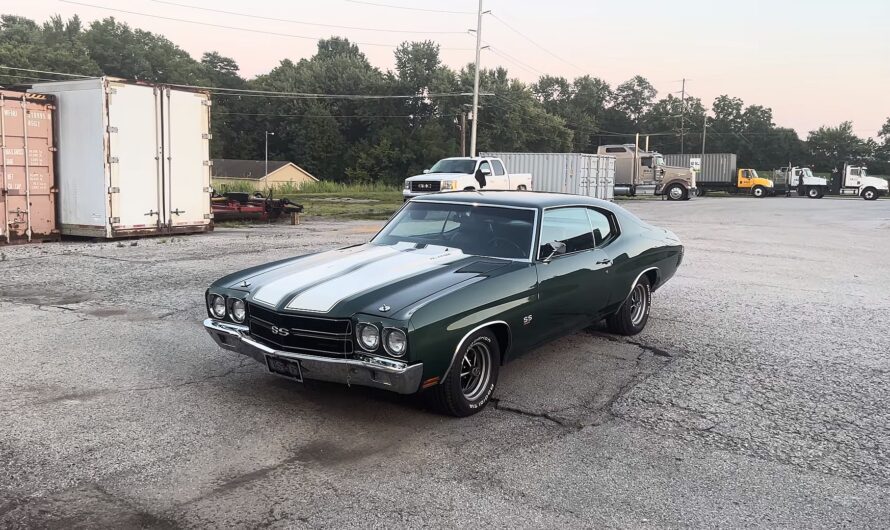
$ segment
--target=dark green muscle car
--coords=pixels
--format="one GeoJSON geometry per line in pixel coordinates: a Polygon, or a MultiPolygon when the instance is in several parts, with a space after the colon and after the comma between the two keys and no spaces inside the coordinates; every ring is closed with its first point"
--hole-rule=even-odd
{"type": "Polygon", "coordinates": [[[254,358],[275,374],[299,381],[313,379],[374,387],[405,394],[424,392],[441,411],[464,417],[482,410],[493,394],[501,365],[525,352],[605,318],[611,332],[626,335],[638,334],[647,323],[652,293],[672,277],[682,260],[684,247],[672,232],[649,225],[616,204],[576,195],[508,191],[438,193],[409,201],[369,243],[278,261],[231,274],[213,283],[206,293],[208,317],[204,327],[221,347],[254,358]]]}

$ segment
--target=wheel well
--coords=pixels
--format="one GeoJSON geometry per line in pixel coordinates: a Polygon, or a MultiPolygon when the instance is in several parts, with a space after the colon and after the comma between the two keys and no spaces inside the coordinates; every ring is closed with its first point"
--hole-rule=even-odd
{"type": "Polygon", "coordinates": [[[511,335],[509,326],[504,323],[494,323],[486,327],[486,329],[490,329],[497,339],[500,351],[501,364],[504,364],[507,352],[508,352],[511,345],[511,335]]]}
{"type": "Polygon", "coordinates": [[[864,194],[866,191],[871,190],[876,192],[876,188],[875,188],[872,186],[867,186],[862,190],[861,194],[864,194]]]}
{"type": "Polygon", "coordinates": [[[658,269],[653,269],[645,272],[644,274],[647,278],[650,284],[650,288],[654,291],[658,285],[658,269]]]}
{"type": "Polygon", "coordinates": [[[464,191],[475,191],[475,187],[469,186],[464,188],[464,191]]]}

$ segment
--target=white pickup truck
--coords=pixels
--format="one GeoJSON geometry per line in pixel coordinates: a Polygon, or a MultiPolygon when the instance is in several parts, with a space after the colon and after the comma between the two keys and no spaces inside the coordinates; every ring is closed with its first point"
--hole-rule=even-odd
{"type": "Polygon", "coordinates": [[[403,197],[405,201],[418,196],[443,191],[480,190],[531,190],[531,174],[509,174],[500,158],[475,157],[454,157],[440,160],[428,170],[424,170],[423,174],[410,177],[404,181],[403,197]]]}

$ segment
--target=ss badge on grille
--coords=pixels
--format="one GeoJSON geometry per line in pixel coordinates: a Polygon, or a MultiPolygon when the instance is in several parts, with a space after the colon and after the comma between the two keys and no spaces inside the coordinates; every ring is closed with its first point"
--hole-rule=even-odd
{"type": "Polygon", "coordinates": [[[271,326],[271,330],[274,334],[282,336],[287,336],[290,334],[289,330],[285,328],[281,328],[276,326],[271,326]]]}

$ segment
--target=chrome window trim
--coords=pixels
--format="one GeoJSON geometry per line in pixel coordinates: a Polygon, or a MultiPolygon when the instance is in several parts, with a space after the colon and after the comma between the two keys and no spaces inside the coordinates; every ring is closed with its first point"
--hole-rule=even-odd
{"type": "MultiPolygon", "coordinates": [[[[508,330],[508,337],[512,337],[512,331],[508,323],[502,320],[495,320],[493,321],[489,321],[477,326],[469,331],[463,336],[455,349],[452,359],[447,368],[443,376],[440,380],[439,384],[443,384],[447,379],[461,349],[470,335],[481,329],[494,324],[503,324],[507,326],[508,330]]],[[[504,362],[502,358],[500,362],[504,362]]]]}
{"type": "MultiPolygon", "coordinates": [[[[576,203],[571,204],[543,207],[541,214],[541,231],[543,228],[543,215],[548,210],[568,208],[581,208],[594,209],[601,212],[606,211],[605,215],[609,218],[610,222],[615,224],[616,234],[606,245],[596,246],[592,248],[559,255],[553,258],[572,255],[593,250],[601,250],[616,240],[621,234],[620,225],[615,214],[606,208],[598,207],[594,205],[576,203]]],[[[539,263],[544,262],[540,255],[540,243],[537,247],[536,255],[534,262],[539,263]]],[[[535,238],[540,239],[540,232],[535,238]]],[[[593,229],[591,224],[591,234],[593,229]]],[[[589,216],[588,223],[590,223],[589,216]]]]}
{"type": "Polygon", "coordinates": [[[532,230],[531,246],[527,258],[510,258],[490,256],[467,254],[467,256],[503,260],[526,263],[534,263],[535,250],[538,237],[539,221],[539,208],[535,207],[516,206],[510,205],[484,204],[476,202],[462,201],[432,200],[434,199],[414,199],[404,203],[402,207],[392,216],[368,243],[373,243],[394,217],[400,213],[409,203],[456,204],[467,206],[501,208],[530,211],[534,212],[534,219],[532,230]]]}

